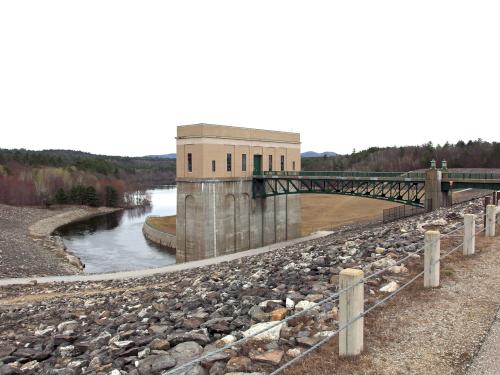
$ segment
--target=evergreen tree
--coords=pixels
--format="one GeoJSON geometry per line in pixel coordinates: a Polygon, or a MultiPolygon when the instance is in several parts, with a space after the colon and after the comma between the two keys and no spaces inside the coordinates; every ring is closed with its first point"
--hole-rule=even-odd
{"type": "Polygon", "coordinates": [[[67,203],[68,198],[63,188],[59,188],[61,189],[58,189],[54,197],[56,203],[59,204],[63,204],[67,203]]]}
{"type": "Polygon", "coordinates": [[[70,190],[69,199],[71,203],[78,204],[82,205],[86,203],[86,190],[83,186],[79,185],[77,185],[70,190]]]}
{"type": "Polygon", "coordinates": [[[116,207],[118,204],[118,193],[116,189],[111,186],[106,186],[105,191],[105,205],[109,207],[116,207]]]}
{"type": "Polygon", "coordinates": [[[99,199],[96,190],[93,186],[89,186],[86,188],[85,197],[85,204],[95,207],[99,206],[99,199]]]}

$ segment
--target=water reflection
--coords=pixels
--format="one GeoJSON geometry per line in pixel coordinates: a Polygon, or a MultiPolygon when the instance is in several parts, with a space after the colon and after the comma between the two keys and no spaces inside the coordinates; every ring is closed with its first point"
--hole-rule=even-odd
{"type": "Polygon", "coordinates": [[[90,219],[82,222],[74,223],[60,229],[61,234],[67,247],[82,259],[86,266],[85,272],[90,273],[110,272],[142,269],[162,266],[175,263],[175,250],[169,250],[158,246],[144,238],[141,228],[147,215],[158,215],[162,216],[176,214],[176,188],[168,187],[157,188],[149,191],[153,201],[151,207],[131,209],[90,219]]]}

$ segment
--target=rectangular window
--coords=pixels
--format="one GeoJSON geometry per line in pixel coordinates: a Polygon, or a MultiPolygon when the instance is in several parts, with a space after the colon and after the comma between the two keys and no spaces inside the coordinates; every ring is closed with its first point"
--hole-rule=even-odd
{"type": "Polygon", "coordinates": [[[212,160],[212,172],[215,172],[216,170],[216,161],[214,160],[212,160]]]}
{"type": "Polygon", "coordinates": [[[188,165],[188,172],[192,172],[192,153],[188,153],[187,157],[188,165]]]}
{"type": "Polygon", "coordinates": [[[229,173],[232,169],[232,155],[231,153],[227,153],[227,170],[229,173]]]}
{"type": "Polygon", "coordinates": [[[283,155],[281,155],[280,166],[281,167],[281,171],[284,171],[285,169],[285,156],[283,155]]]}
{"type": "Polygon", "coordinates": [[[269,155],[269,166],[268,170],[271,171],[273,170],[273,160],[272,155],[269,155]]]}
{"type": "Polygon", "coordinates": [[[293,171],[295,171],[296,167],[295,165],[295,161],[293,161],[292,166],[293,171]]]}
{"type": "Polygon", "coordinates": [[[245,171],[247,170],[246,165],[247,160],[247,156],[246,154],[242,154],[242,171],[246,172],[245,171]]]}

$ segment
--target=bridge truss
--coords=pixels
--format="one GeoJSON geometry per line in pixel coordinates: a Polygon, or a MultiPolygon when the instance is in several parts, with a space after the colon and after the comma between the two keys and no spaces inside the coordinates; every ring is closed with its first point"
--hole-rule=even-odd
{"type": "Polygon", "coordinates": [[[353,179],[320,177],[308,178],[298,176],[280,177],[274,176],[272,177],[254,177],[253,190],[253,194],[255,198],[263,198],[277,195],[310,193],[333,194],[362,197],[396,202],[417,207],[424,207],[425,185],[425,181],[410,181],[409,179],[393,180],[386,181],[377,179],[353,179]]]}

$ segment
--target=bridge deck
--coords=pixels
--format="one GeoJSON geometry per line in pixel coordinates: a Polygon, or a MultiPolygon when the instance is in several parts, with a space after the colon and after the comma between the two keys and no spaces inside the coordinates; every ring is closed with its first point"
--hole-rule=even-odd
{"type": "MultiPolygon", "coordinates": [[[[425,194],[426,172],[376,172],[354,171],[270,171],[268,172],[254,172],[254,197],[264,197],[287,194],[314,193],[349,195],[377,199],[388,200],[418,207],[422,207],[425,194]]],[[[443,172],[441,186],[443,192],[459,188],[473,188],[493,190],[500,190],[500,173],[467,173],[443,172]]]]}

